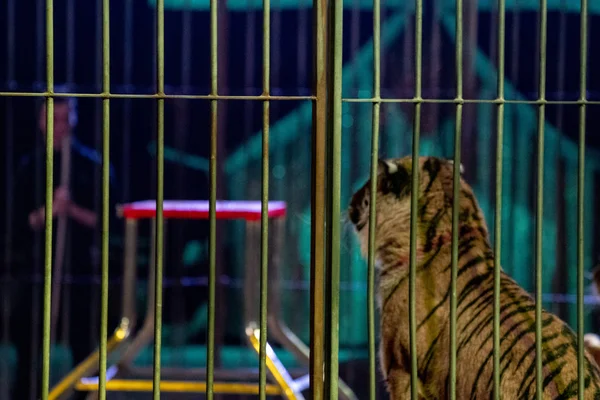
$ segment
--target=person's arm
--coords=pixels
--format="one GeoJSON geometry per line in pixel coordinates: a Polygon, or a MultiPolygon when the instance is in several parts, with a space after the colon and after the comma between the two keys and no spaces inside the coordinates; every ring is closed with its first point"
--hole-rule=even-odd
{"type": "Polygon", "coordinates": [[[69,216],[76,221],[81,224],[89,228],[95,228],[97,223],[97,216],[95,212],[86,208],[80,206],[72,202],[68,210],[69,216]]]}
{"type": "Polygon", "coordinates": [[[35,231],[37,231],[45,227],[45,207],[43,206],[30,212],[28,218],[29,226],[35,231]]]}
{"type": "Polygon", "coordinates": [[[34,153],[23,157],[19,163],[17,170],[14,176],[13,190],[11,194],[13,197],[13,210],[14,220],[17,227],[29,229],[36,231],[44,228],[44,210],[44,206],[37,207],[34,197],[35,189],[35,166],[36,154],[34,150],[34,153]]]}
{"type": "Polygon", "coordinates": [[[39,210],[40,202],[43,201],[42,196],[36,197],[36,185],[41,183],[36,181],[36,173],[35,173],[37,158],[34,153],[21,158],[17,166],[13,179],[13,184],[7,196],[12,197],[12,232],[10,240],[11,244],[11,268],[17,273],[30,270],[35,257],[33,252],[35,239],[39,233],[34,232],[43,232],[44,226],[43,213],[40,225],[37,220],[30,221],[30,216],[35,215],[36,217],[40,214],[35,212],[39,210]]]}

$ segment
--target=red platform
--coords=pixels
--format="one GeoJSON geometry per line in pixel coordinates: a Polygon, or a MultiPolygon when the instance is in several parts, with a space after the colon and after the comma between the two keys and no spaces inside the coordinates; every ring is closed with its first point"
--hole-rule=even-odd
{"type": "MultiPolygon", "coordinates": [[[[209,219],[209,201],[203,200],[165,200],[163,203],[163,214],[164,218],[175,219],[209,219]]],[[[216,219],[243,219],[249,221],[261,220],[261,201],[216,201],[216,219]]],[[[119,214],[126,219],[147,219],[156,217],[156,200],[145,200],[124,204],[119,207],[119,214]]],[[[270,201],[268,204],[268,218],[274,218],[283,217],[286,213],[286,203],[282,201],[270,201]]]]}

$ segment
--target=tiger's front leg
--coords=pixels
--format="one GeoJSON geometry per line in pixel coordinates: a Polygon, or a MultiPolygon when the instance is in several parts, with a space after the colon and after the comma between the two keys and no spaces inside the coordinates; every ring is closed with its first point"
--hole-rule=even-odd
{"type": "MultiPolygon", "coordinates": [[[[401,368],[394,368],[389,371],[387,378],[387,389],[390,395],[391,400],[411,400],[411,376],[409,372],[401,368]]],[[[417,397],[418,400],[426,400],[426,397],[424,397],[420,381],[417,379],[418,386],[417,391],[418,392],[417,397]]]]}

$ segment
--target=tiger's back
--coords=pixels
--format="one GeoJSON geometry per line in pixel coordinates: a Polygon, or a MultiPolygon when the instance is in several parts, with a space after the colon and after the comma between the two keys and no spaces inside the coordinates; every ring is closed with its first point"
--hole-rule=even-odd
{"type": "MultiPolygon", "coordinates": [[[[446,399],[449,387],[451,246],[452,218],[452,164],[444,160],[423,156],[420,161],[420,179],[418,209],[416,302],[417,322],[417,349],[419,392],[424,399],[446,399]]],[[[375,247],[379,270],[379,303],[381,310],[380,365],[393,399],[410,398],[410,359],[408,279],[410,232],[411,157],[380,162],[377,186],[377,221],[375,247]]],[[[457,291],[457,399],[489,399],[493,388],[493,291],[494,256],[489,242],[487,227],[470,187],[461,178],[457,291]]],[[[536,388],[535,303],[529,294],[502,271],[500,299],[500,387],[503,399],[535,399],[536,388]]],[[[544,398],[561,399],[577,398],[577,352],[575,335],[565,323],[550,313],[542,312],[542,353],[544,398]]],[[[369,186],[368,182],[353,197],[349,210],[350,219],[355,226],[365,254],[368,242],[369,186]]],[[[600,399],[600,372],[587,353],[584,362],[584,399],[600,399]]]]}

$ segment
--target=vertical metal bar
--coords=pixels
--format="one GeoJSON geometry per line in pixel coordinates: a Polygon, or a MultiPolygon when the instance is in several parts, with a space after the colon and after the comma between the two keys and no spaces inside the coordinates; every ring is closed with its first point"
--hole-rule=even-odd
{"type": "MultiPolygon", "coordinates": [[[[245,95],[254,95],[255,57],[255,36],[256,16],[255,12],[247,11],[245,19],[245,27],[246,31],[245,40],[245,54],[244,81],[244,89],[245,95]]],[[[254,109],[254,102],[250,102],[244,109],[244,125],[245,129],[244,136],[245,140],[253,133],[254,109]]],[[[248,168],[244,168],[240,173],[240,181],[245,183],[244,191],[248,191],[249,173],[248,168]]],[[[251,0],[246,0],[246,6],[250,9],[250,4],[251,0]]]]}
{"type": "MultiPolygon", "coordinates": [[[[269,112],[270,102],[267,100],[263,100],[263,124],[262,147],[262,184],[261,207],[261,260],[260,283],[260,332],[259,355],[259,398],[262,400],[266,399],[266,374],[267,310],[268,260],[268,206],[269,184],[269,112]]],[[[263,0],[263,80],[262,95],[270,95],[270,0],[263,0]]]]}
{"type": "Polygon", "coordinates": [[[331,125],[328,136],[329,157],[328,180],[327,184],[328,192],[328,199],[327,210],[329,214],[327,220],[326,232],[327,254],[327,277],[326,282],[327,298],[325,317],[328,324],[326,331],[325,371],[325,398],[335,400],[338,396],[338,379],[339,325],[340,249],[340,212],[341,156],[342,108],[342,88],[343,0],[336,0],[330,3],[331,8],[330,12],[331,20],[329,48],[331,56],[328,97],[331,125]]]}
{"type": "Polygon", "coordinates": [[[494,385],[493,392],[495,400],[500,400],[500,294],[501,260],[501,240],[502,200],[502,168],[503,150],[504,106],[505,52],[505,0],[498,0],[498,63],[497,86],[497,101],[498,99],[496,129],[497,133],[496,152],[495,212],[494,227],[494,310],[493,333],[493,363],[494,361],[493,373],[494,385]]]}
{"type": "Polygon", "coordinates": [[[459,202],[460,189],[461,141],[463,98],[463,0],[456,0],[456,23],[455,30],[456,38],[455,57],[456,79],[456,112],[454,146],[453,194],[452,218],[451,281],[450,314],[450,377],[449,396],[452,400],[456,399],[457,348],[457,280],[458,260],[459,202]]]}
{"type": "Polygon", "coordinates": [[[65,7],[67,24],[66,25],[67,30],[66,35],[66,50],[68,61],[66,67],[66,82],[71,85],[74,81],[74,75],[75,65],[74,61],[75,49],[75,27],[74,23],[75,17],[75,0],[67,0],[67,7],[65,7]]]}
{"type": "MultiPolygon", "coordinates": [[[[102,179],[102,259],[101,284],[101,296],[99,359],[99,400],[106,400],[106,370],[107,366],[108,302],[109,266],[109,192],[110,188],[109,184],[110,174],[110,98],[102,98],[103,112],[102,179]]],[[[102,92],[105,96],[110,93],[110,0],[103,0],[102,5],[102,40],[103,44],[102,83],[102,92]]]]}
{"type": "MultiPolygon", "coordinates": [[[[7,190],[5,196],[6,200],[5,215],[4,265],[0,290],[2,294],[0,301],[2,305],[2,332],[0,332],[0,343],[8,345],[10,338],[10,320],[11,298],[9,291],[11,275],[12,255],[13,212],[14,192],[13,164],[14,160],[13,149],[14,122],[13,109],[13,99],[9,97],[6,101],[5,136],[5,149],[4,153],[5,165],[5,183],[7,190]]],[[[7,4],[6,45],[6,78],[10,85],[14,85],[15,57],[15,25],[16,21],[15,14],[15,0],[9,0],[7,4]]],[[[4,360],[0,362],[0,375],[7,376],[10,368],[8,362],[4,360]]],[[[0,385],[0,397],[9,397],[9,385],[0,385]]]]}
{"type": "MultiPolygon", "coordinates": [[[[133,0],[125,0],[124,7],[124,50],[123,61],[124,83],[127,88],[130,84],[132,75],[133,33],[133,0]]],[[[124,166],[130,165],[129,161],[131,156],[130,147],[130,127],[131,125],[130,118],[123,118],[123,133],[122,162],[124,166]]],[[[130,168],[124,167],[122,177],[122,190],[120,193],[121,201],[127,201],[129,198],[130,180],[131,173],[130,168]]],[[[124,116],[131,115],[131,111],[132,99],[125,99],[124,106],[124,116]]]]}
{"type": "Polygon", "coordinates": [[[314,0],[313,7],[313,37],[315,50],[313,80],[315,98],[312,111],[312,125],[313,135],[312,139],[311,204],[311,260],[310,283],[310,389],[314,400],[320,400],[324,398],[323,366],[324,360],[324,312],[325,294],[324,290],[325,274],[325,175],[327,116],[327,56],[326,37],[328,24],[326,0],[314,0]]]}
{"type": "Polygon", "coordinates": [[[306,63],[307,51],[308,23],[307,24],[308,16],[308,10],[306,6],[311,3],[306,0],[299,0],[299,8],[297,12],[298,33],[296,42],[298,66],[297,79],[297,87],[303,91],[300,93],[305,93],[306,83],[306,63]]]}
{"type": "MultiPolygon", "coordinates": [[[[217,100],[211,100],[211,118],[210,161],[209,167],[210,179],[209,222],[209,290],[207,353],[207,396],[208,400],[214,399],[214,368],[215,346],[215,303],[216,269],[216,202],[217,180],[217,146],[218,124],[218,104],[217,100]]],[[[211,0],[210,5],[210,34],[211,86],[211,95],[217,95],[218,91],[218,4],[217,0],[211,0]]]]}
{"type": "MultiPolygon", "coordinates": [[[[430,60],[429,71],[429,92],[432,99],[437,99],[440,94],[441,88],[439,83],[441,76],[441,51],[442,47],[441,42],[441,26],[440,22],[442,13],[443,12],[440,0],[433,0],[432,5],[432,15],[431,40],[429,55],[430,60]]],[[[440,123],[440,111],[441,105],[436,102],[430,104],[430,118],[437,127],[440,123]]]]}
{"type": "Polygon", "coordinates": [[[581,0],[580,45],[580,86],[579,125],[579,147],[578,170],[578,201],[577,214],[578,218],[577,251],[577,326],[578,346],[577,352],[578,358],[578,399],[583,400],[584,396],[584,324],[584,278],[585,274],[584,265],[584,234],[585,230],[584,219],[585,187],[584,189],[585,175],[585,149],[586,115],[587,81],[588,11],[588,0],[581,0]]]}
{"type": "Polygon", "coordinates": [[[540,20],[539,35],[540,39],[539,60],[539,84],[538,133],[538,141],[537,150],[538,154],[537,167],[537,176],[538,180],[537,191],[535,254],[536,298],[535,323],[536,337],[536,399],[541,400],[543,397],[543,368],[542,345],[542,253],[543,213],[544,141],[545,104],[546,84],[546,60],[547,34],[547,0],[540,0],[540,20]]]}
{"type": "MultiPolygon", "coordinates": [[[[102,55],[103,50],[102,45],[102,32],[103,24],[102,17],[103,0],[95,0],[95,11],[96,22],[95,29],[95,37],[98,44],[95,48],[94,71],[94,91],[102,91],[102,55]]],[[[100,311],[96,301],[98,294],[101,290],[94,284],[91,289],[92,299],[88,307],[89,311],[89,320],[92,343],[96,344],[98,340],[97,335],[99,328],[98,324],[100,311]]],[[[102,144],[102,106],[101,102],[94,99],[93,103],[94,117],[93,129],[94,137],[94,148],[101,148],[102,144]]],[[[93,185],[94,212],[100,215],[102,208],[102,187],[98,185],[93,185]]],[[[94,278],[101,277],[101,264],[94,256],[92,268],[94,278]]],[[[93,244],[101,248],[102,237],[101,230],[94,230],[94,237],[93,244]]],[[[102,173],[102,169],[94,168],[94,175],[93,180],[95,183],[101,181],[102,173]]]]}
{"type": "MultiPolygon", "coordinates": [[[[30,327],[31,337],[30,343],[32,348],[39,349],[40,340],[44,339],[39,334],[39,328],[36,329],[41,316],[43,325],[44,312],[43,309],[43,304],[40,310],[40,299],[43,300],[43,296],[38,287],[39,278],[41,278],[40,267],[44,258],[41,257],[42,242],[41,235],[35,235],[34,240],[34,253],[33,257],[34,273],[34,280],[31,287],[32,291],[31,300],[33,304],[32,317],[33,325],[30,327]]],[[[46,53],[43,48],[44,44],[44,11],[46,0],[36,0],[36,88],[38,83],[42,82],[44,74],[44,70],[43,66],[46,53]]],[[[41,383],[36,377],[36,372],[39,368],[39,360],[38,355],[32,352],[28,361],[30,363],[29,374],[30,389],[29,394],[36,393],[40,393],[40,387],[41,383]]],[[[42,163],[39,159],[35,159],[35,197],[37,203],[42,199],[42,163]]],[[[37,126],[34,133],[39,134],[37,126]]]]}
{"type": "Polygon", "coordinates": [[[415,14],[415,94],[414,99],[415,103],[413,136],[412,147],[412,172],[411,209],[410,244],[409,287],[409,324],[411,379],[411,399],[416,400],[418,396],[417,357],[417,346],[416,291],[417,244],[417,214],[419,179],[419,144],[421,124],[422,92],[422,43],[423,21],[423,0],[415,0],[416,9],[415,14]]]}
{"type": "MultiPolygon", "coordinates": [[[[154,400],[160,400],[160,375],[162,331],[162,299],[163,293],[162,289],[163,271],[164,228],[163,203],[164,195],[164,98],[158,97],[157,102],[157,178],[156,217],[155,287],[154,344],[153,396],[154,400]]],[[[156,19],[156,23],[157,33],[156,37],[157,43],[156,49],[157,55],[156,59],[157,67],[157,94],[160,96],[164,95],[164,0],[157,0],[156,19]]]]}
{"type": "Polygon", "coordinates": [[[378,165],[380,118],[381,104],[380,100],[381,92],[381,61],[380,57],[381,49],[381,0],[373,0],[373,96],[374,100],[372,112],[371,164],[370,189],[369,239],[368,268],[367,288],[368,326],[369,366],[369,399],[375,400],[376,396],[376,373],[375,350],[375,297],[374,293],[375,287],[375,242],[377,175],[378,165]]]}
{"type": "MultiPolygon", "coordinates": [[[[13,99],[9,97],[6,101],[5,138],[5,174],[7,191],[6,196],[5,222],[4,265],[3,278],[5,280],[1,289],[4,294],[1,299],[2,303],[2,323],[3,329],[0,335],[2,343],[6,344],[9,340],[10,300],[10,296],[8,296],[8,286],[3,285],[9,285],[10,271],[12,263],[12,243],[13,221],[12,215],[14,195],[13,160],[13,136],[14,132],[13,99]]],[[[15,14],[15,0],[9,0],[7,4],[6,61],[7,80],[10,86],[14,84],[15,59],[15,25],[16,21],[15,14]]],[[[9,364],[0,363],[0,373],[4,373],[9,364]]],[[[9,388],[1,387],[0,395],[9,395],[3,392],[9,388]]]]}
{"type": "Polygon", "coordinates": [[[182,14],[182,37],[181,72],[181,82],[184,89],[184,93],[189,93],[191,83],[191,73],[192,65],[191,61],[192,53],[192,13],[191,6],[192,0],[184,0],[184,10],[182,14]]]}
{"type": "MultiPolygon", "coordinates": [[[[215,365],[221,365],[222,359],[220,350],[224,341],[224,334],[227,316],[226,291],[226,287],[218,281],[216,281],[215,304],[220,306],[216,308],[215,335],[215,365]]],[[[228,116],[227,111],[228,101],[220,102],[218,118],[219,133],[217,140],[218,157],[224,160],[227,156],[227,131],[228,116]]],[[[226,1],[220,1],[221,6],[218,10],[218,17],[219,21],[218,30],[218,34],[222,43],[228,44],[228,9],[226,1]]],[[[219,262],[219,258],[223,256],[224,240],[227,236],[227,224],[223,224],[220,228],[220,235],[216,236],[215,247],[217,251],[215,276],[220,276],[224,273],[223,264],[219,262]]],[[[222,168],[216,168],[216,181],[221,183],[217,186],[216,197],[222,197],[227,190],[225,175],[222,168]]],[[[226,46],[223,51],[219,51],[218,60],[220,67],[226,72],[228,68],[228,52],[226,46]]],[[[228,73],[219,74],[218,84],[222,91],[226,91],[228,86],[227,79],[228,73]]]]}
{"type": "MultiPolygon", "coordinates": [[[[558,182],[561,182],[562,160],[561,148],[563,140],[563,135],[558,135],[555,139],[550,142],[550,157],[546,157],[547,161],[554,166],[554,184],[551,183],[550,193],[555,193],[551,197],[550,204],[556,214],[557,226],[554,241],[556,249],[554,259],[554,270],[551,289],[553,293],[567,293],[568,281],[565,277],[566,269],[560,266],[566,265],[563,255],[565,248],[564,229],[563,225],[565,221],[563,214],[565,210],[564,204],[564,191],[558,187],[558,182]]],[[[567,0],[560,0],[559,5],[559,21],[557,29],[559,33],[558,44],[558,55],[557,60],[562,60],[557,64],[556,90],[562,97],[565,93],[566,70],[567,50],[567,36],[569,25],[568,12],[566,8],[567,0]]],[[[559,132],[563,132],[565,128],[565,112],[569,105],[559,104],[556,110],[555,125],[559,132]]],[[[554,302],[549,305],[549,311],[562,316],[568,315],[568,309],[571,304],[554,302]]]]}
{"type": "MultiPolygon", "coordinates": [[[[558,44],[558,60],[566,60],[567,31],[568,27],[566,5],[566,0],[561,0],[560,5],[560,16],[558,28],[559,35],[558,44]]],[[[562,95],[565,90],[565,78],[566,62],[559,62],[557,68],[557,79],[556,90],[562,95]]],[[[556,125],[560,132],[564,127],[564,113],[565,105],[559,105],[557,110],[556,125]]],[[[559,156],[557,155],[555,160],[551,161],[556,164],[559,162],[559,156]]],[[[556,141],[558,149],[560,145],[560,135],[558,140],[556,141]]]]}
{"type": "MultiPolygon", "coordinates": [[[[54,98],[47,95],[46,102],[46,193],[45,206],[45,250],[43,328],[42,359],[42,381],[41,396],[42,400],[48,400],[50,369],[50,336],[52,269],[52,250],[53,224],[52,211],[53,189],[53,179],[54,115],[54,98]]],[[[46,0],[46,69],[47,91],[49,95],[54,93],[54,49],[53,0],[46,0]]]]}

